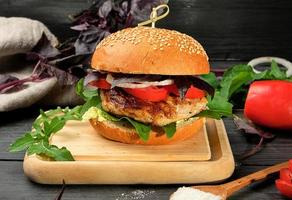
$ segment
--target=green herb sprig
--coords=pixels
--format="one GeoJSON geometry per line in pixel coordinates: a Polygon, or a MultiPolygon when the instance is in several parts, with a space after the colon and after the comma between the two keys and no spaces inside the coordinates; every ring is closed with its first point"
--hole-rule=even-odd
{"type": "Polygon", "coordinates": [[[44,156],[52,160],[61,161],[73,161],[74,159],[71,153],[64,147],[60,148],[56,146],[49,143],[51,136],[63,128],[65,124],[68,120],[80,120],[81,118],[80,111],[82,107],[78,106],[73,109],[66,108],[62,110],[59,106],[57,109],[51,110],[47,112],[40,110],[41,115],[35,120],[32,126],[33,127],[32,131],[26,133],[21,137],[17,139],[14,143],[10,145],[9,150],[11,152],[16,152],[24,150],[27,150],[27,154],[30,155],[35,154],[39,155],[44,156]]]}

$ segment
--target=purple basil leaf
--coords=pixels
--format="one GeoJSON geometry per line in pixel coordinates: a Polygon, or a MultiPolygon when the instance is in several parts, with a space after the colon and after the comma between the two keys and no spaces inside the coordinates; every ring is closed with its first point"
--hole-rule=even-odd
{"type": "Polygon", "coordinates": [[[31,52],[35,54],[40,55],[40,57],[50,58],[58,56],[60,53],[60,52],[57,48],[53,47],[45,34],[43,33],[40,39],[36,45],[31,51],[31,52]]]}
{"type": "Polygon", "coordinates": [[[263,129],[262,128],[255,125],[251,122],[250,121],[246,121],[236,116],[234,118],[234,122],[237,127],[239,130],[243,130],[246,134],[250,134],[257,135],[266,139],[271,139],[275,137],[273,134],[263,129]]]}
{"type": "Polygon", "coordinates": [[[94,2],[91,7],[85,10],[84,10],[73,16],[74,22],[73,20],[73,24],[82,24],[86,22],[90,23],[88,24],[93,24],[93,21],[98,22],[98,17],[99,19],[98,12],[99,8],[108,0],[97,0],[99,1],[94,1],[94,2]]]}
{"type": "Polygon", "coordinates": [[[236,116],[234,116],[234,122],[238,129],[243,131],[248,135],[256,135],[260,137],[260,140],[257,145],[252,148],[245,151],[240,157],[240,161],[242,161],[254,155],[263,149],[264,142],[268,140],[266,139],[273,139],[275,136],[269,132],[265,130],[261,127],[256,126],[256,125],[251,122],[240,118],[236,116]]]}
{"type": "Polygon", "coordinates": [[[252,148],[247,150],[240,156],[239,160],[242,161],[254,155],[259,152],[263,149],[264,138],[262,136],[258,144],[252,148]]]}
{"type": "Polygon", "coordinates": [[[74,45],[75,49],[75,54],[78,55],[90,54],[94,52],[95,49],[97,44],[104,38],[110,34],[108,31],[98,28],[99,27],[90,26],[88,29],[82,32],[81,33],[76,41],[74,45]]]}
{"type": "Polygon", "coordinates": [[[72,85],[78,81],[78,78],[75,76],[67,72],[57,68],[51,65],[46,63],[42,63],[38,69],[37,68],[37,72],[39,75],[40,73],[42,78],[49,77],[56,77],[60,85],[72,85]]]}
{"type": "Polygon", "coordinates": [[[90,54],[82,55],[74,55],[74,54],[66,57],[65,57],[53,60],[48,63],[49,64],[53,66],[55,66],[61,69],[66,71],[68,69],[73,66],[75,66],[81,64],[86,65],[84,64],[89,62],[90,54]]]}
{"type": "Polygon", "coordinates": [[[122,2],[120,7],[116,9],[118,12],[120,17],[126,17],[128,14],[129,5],[128,1],[123,1],[125,2],[122,2]]]}
{"type": "Polygon", "coordinates": [[[21,81],[16,77],[9,75],[4,75],[0,74],[0,94],[2,94],[12,90],[13,89],[20,89],[22,84],[22,81],[21,81]]]}
{"type": "Polygon", "coordinates": [[[108,16],[112,9],[112,1],[110,0],[106,0],[108,1],[105,1],[99,9],[98,12],[99,17],[104,18],[108,17],[108,16]]]}
{"type": "Polygon", "coordinates": [[[12,81],[19,80],[18,78],[10,75],[5,75],[7,74],[4,75],[0,74],[0,85],[3,84],[7,83],[12,81]]]}
{"type": "Polygon", "coordinates": [[[22,81],[17,80],[15,81],[9,82],[5,84],[0,84],[0,94],[3,94],[9,92],[13,89],[14,90],[19,90],[23,87],[21,86],[25,83],[22,81]]]}
{"type": "Polygon", "coordinates": [[[8,82],[1,84],[0,85],[0,94],[6,93],[11,91],[12,89],[15,90],[19,90],[23,88],[24,87],[22,87],[24,83],[29,82],[39,81],[40,79],[39,75],[33,74],[27,78],[22,79],[18,79],[12,80],[8,82]]]}
{"type": "MultiPolygon", "coordinates": [[[[148,20],[153,7],[156,7],[162,4],[167,4],[168,2],[168,0],[132,0],[131,3],[130,13],[132,16],[134,20],[134,24],[136,24],[140,22],[148,20]]],[[[158,12],[159,15],[162,11],[162,10],[158,12]]]]}

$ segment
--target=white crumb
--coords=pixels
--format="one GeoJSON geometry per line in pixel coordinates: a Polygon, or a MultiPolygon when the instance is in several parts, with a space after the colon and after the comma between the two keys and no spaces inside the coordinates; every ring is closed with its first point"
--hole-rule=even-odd
{"type": "Polygon", "coordinates": [[[138,200],[143,199],[148,196],[152,195],[156,192],[152,190],[135,190],[129,193],[123,193],[117,198],[115,199],[118,200],[138,200]]]}
{"type": "Polygon", "coordinates": [[[181,187],[174,193],[173,194],[170,198],[170,200],[221,200],[221,197],[213,194],[189,187],[181,187]]]}

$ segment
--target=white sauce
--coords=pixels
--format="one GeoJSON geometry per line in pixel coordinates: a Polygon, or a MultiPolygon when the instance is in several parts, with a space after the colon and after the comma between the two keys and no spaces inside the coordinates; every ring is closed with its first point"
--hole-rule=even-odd
{"type": "Polygon", "coordinates": [[[181,187],[174,193],[173,194],[170,198],[170,200],[221,200],[221,197],[213,194],[189,187],[181,187]]]}

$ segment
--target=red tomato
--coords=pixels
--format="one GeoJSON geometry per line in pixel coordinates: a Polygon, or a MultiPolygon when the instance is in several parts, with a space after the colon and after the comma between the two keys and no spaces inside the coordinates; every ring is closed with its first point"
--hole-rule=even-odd
{"type": "Polygon", "coordinates": [[[280,179],[288,183],[292,184],[292,176],[291,172],[288,168],[284,168],[280,170],[280,179]]]}
{"type": "Polygon", "coordinates": [[[171,85],[167,85],[163,87],[171,94],[175,94],[173,95],[179,96],[179,92],[177,86],[173,84],[171,85]]]}
{"type": "Polygon", "coordinates": [[[291,172],[292,174],[292,160],[289,160],[289,169],[291,172]]]}
{"type": "Polygon", "coordinates": [[[272,128],[283,129],[292,129],[292,82],[277,80],[271,80],[267,81],[256,81],[252,83],[248,92],[247,98],[245,104],[244,113],[246,117],[257,124],[272,128]]]}
{"type": "MultiPolygon", "coordinates": [[[[191,85],[191,86],[187,91],[185,97],[186,98],[192,99],[197,98],[201,98],[205,96],[205,92],[204,91],[197,88],[191,85]]],[[[164,86],[168,91],[168,92],[177,96],[179,96],[179,93],[177,88],[176,85],[167,85],[169,86],[164,86]]]]}
{"type": "Polygon", "coordinates": [[[111,88],[111,84],[109,83],[104,79],[100,79],[96,80],[89,82],[89,85],[91,85],[98,88],[103,89],[109,89],[111,88]]]}
{"type": "Polygon", "coordinates": [[[276,180],[276,186],[277,188],[281,193],[282,194],[287,197],[292,198],[292,184],[280,179],[276,180]]]}
{"type": "Polygon", "coordinates": [[[204,91],[197,88],[191,85],[191,86],[187,91],[185,97],[191,99],[197,98],[201,98],[205,96],[205,95],[204,91]]]}
{"type": "Polygon", "coordinates": [[[129,88],[124,88],[125,91],[133,96],[134,96],[143,100],[155,102],[157,102],[162,101],[167,99],[168,93],[167,89],[163,88],[159,88],[154,86],[149,86],[151,87],[141,88],[133,88],[135,89],[129,88]]]}

